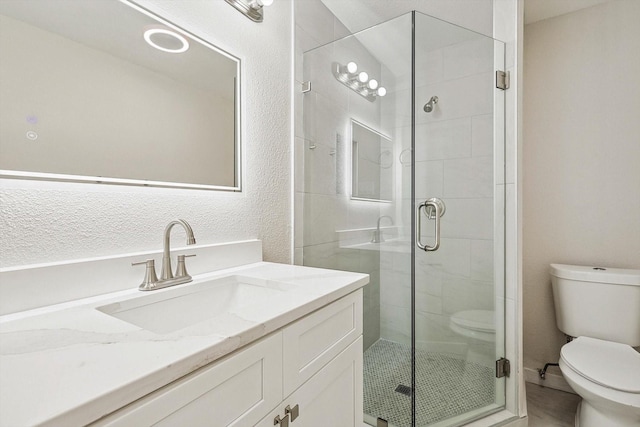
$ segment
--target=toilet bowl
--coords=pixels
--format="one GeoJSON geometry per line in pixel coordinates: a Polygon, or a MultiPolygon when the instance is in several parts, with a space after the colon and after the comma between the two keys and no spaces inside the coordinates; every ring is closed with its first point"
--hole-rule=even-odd
{"type": "Polygon", "coordinates": [[[479,340],[485,342],[495,342],[495,316],[494,311],[484,310],[468,310],[455,313],[450,319],[450,328],[455,332],[463,336],[479,340]]]}
{"type": "Polygon", "coordinates": [[[562,347],[559,364],[564,377],[570,385],[583,399],[576,414],[576,426],[585,427],[605,426],[610,427],[640,426],[640,354],[630,346],[587,337],[580,337],[562,347]]]}
{"type": "Polygon", "coordinates": [[[570,337],[578,337],[561,348],[559,364],[564,377],[575,392],[583,398],[577,411],[575,425],[581,427],[640,427],[640,353],[633,348],[640,346],[640,270],[633,270],[551,264],[551,272],[557,327],[570,337]]]}
{"type": "Polygon", "coordinates": [[[467,310],[455,313],[450,318],[449,328],[459,335],[465,337],[466,347],[466,360],[487,367],[494,368],[496,356],[495,345],[495,316],[494,311],[484,310],[467,310]]]}

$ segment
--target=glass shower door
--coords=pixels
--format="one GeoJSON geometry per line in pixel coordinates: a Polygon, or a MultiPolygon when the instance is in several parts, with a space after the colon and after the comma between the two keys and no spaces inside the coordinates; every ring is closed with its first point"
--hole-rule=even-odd
{"type": "Polygon", "coordinates": [[[504,378],[496,379],[495,361],[504,355],[503,275],[504,255],[503,221],[504,215],[504,147],[503,122],[504,94],[495,84],[496,70],[504,70],[504,46],[485,36],[416,12],[415,17],[414,78],[414,145],[415,179],[414,184],[417,236],[415,259],[415,319],[414,344],[416,401],[415,426],[425,426],[441,422],[445,425],[458,425],[496,410],[504,404],[504,378]],[[438,217],[436,222],[435,204],[440,204],[438,217]]]}
{"type": "Polygon", "coordinates": [[[504,403],[504,379],[495,379],[495,360],[503,355],[503,207],[504,203],[502,115],[504,106],[501,91],[495,88],[495,69],[503,67],[503,47],[492,39],[432,17],[413,12],[303,53],[303,80],[310,82],[311,90],[301,95],[303,112],[296,129],[296,248],[301,251],[303,265],[369,273],[371,282],[364,289],[364,422],[374,426],[455,426],[500,408],[504,403]],[[432,198],[443,201],[436,210],[433,202],[417,211],[419,206],[432,198]],[[436,236],[435,210],[439,215],[440,234],[436,236]],[[437,246],[437,250],[426,251],[421,248],[437,246]]]}

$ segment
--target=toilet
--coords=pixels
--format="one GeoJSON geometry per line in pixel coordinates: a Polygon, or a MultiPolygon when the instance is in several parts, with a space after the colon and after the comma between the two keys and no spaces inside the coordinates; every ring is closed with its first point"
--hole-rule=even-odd
{"type": "Polygon", "coordinates": [[[495,366],[495,312],[488,310],[466,310],[455,313],[451,316],[449,326],[452,331],[466,338],[468,344],[466,360],[485,366],[490,367],[495,366]]]}
{"type": "Polygon", "coordinates": [[[640,352],[633,348],[640,346],[640,270],[634,270],[554,264],[550,264],[557,325],[560,330],[574,339],[562,347],[559,364],[564,377],[576,393],[582,397],[575,419],[575,427],[640,427],[640,352]]]}

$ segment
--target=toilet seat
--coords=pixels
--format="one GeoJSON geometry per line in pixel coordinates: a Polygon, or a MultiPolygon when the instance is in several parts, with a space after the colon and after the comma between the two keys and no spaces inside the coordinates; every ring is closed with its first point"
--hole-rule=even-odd
{"type": "Polygon", "coordinates": [[[587,337],[580,337],[563,346],[561,350],[561,361],[577,374],[594,383],[604,387],[622,392],[634,394],[640,394],[640,354],[628,345],[587,337]]]}

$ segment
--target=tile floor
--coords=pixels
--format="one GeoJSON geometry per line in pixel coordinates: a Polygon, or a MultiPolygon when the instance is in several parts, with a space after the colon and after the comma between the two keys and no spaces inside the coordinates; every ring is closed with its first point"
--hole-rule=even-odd
{"type": "MultiPolygon", "coordinates": [[[[495,401],[495,383],[492,369],[476,364],[444,355],[416,349],[416,385],[417,389],[416,404],[416,417],[417,425],[428,425],[464,413],[490,405],[495,401]]],[[[398,427],[405,427],[411,425],[411,350],[408,346],[385,340],[379,340],[364,353],[364,407],[365,413],[386,419],[391,424],[398,427]]]]}
{"type": "Polygon", "coordinates": [[[532,383],[526,383],[526,388],[528,415],[528,427],[573,427],[576,409],[581,399],[578,395],[537,385],[532,383]]]}

